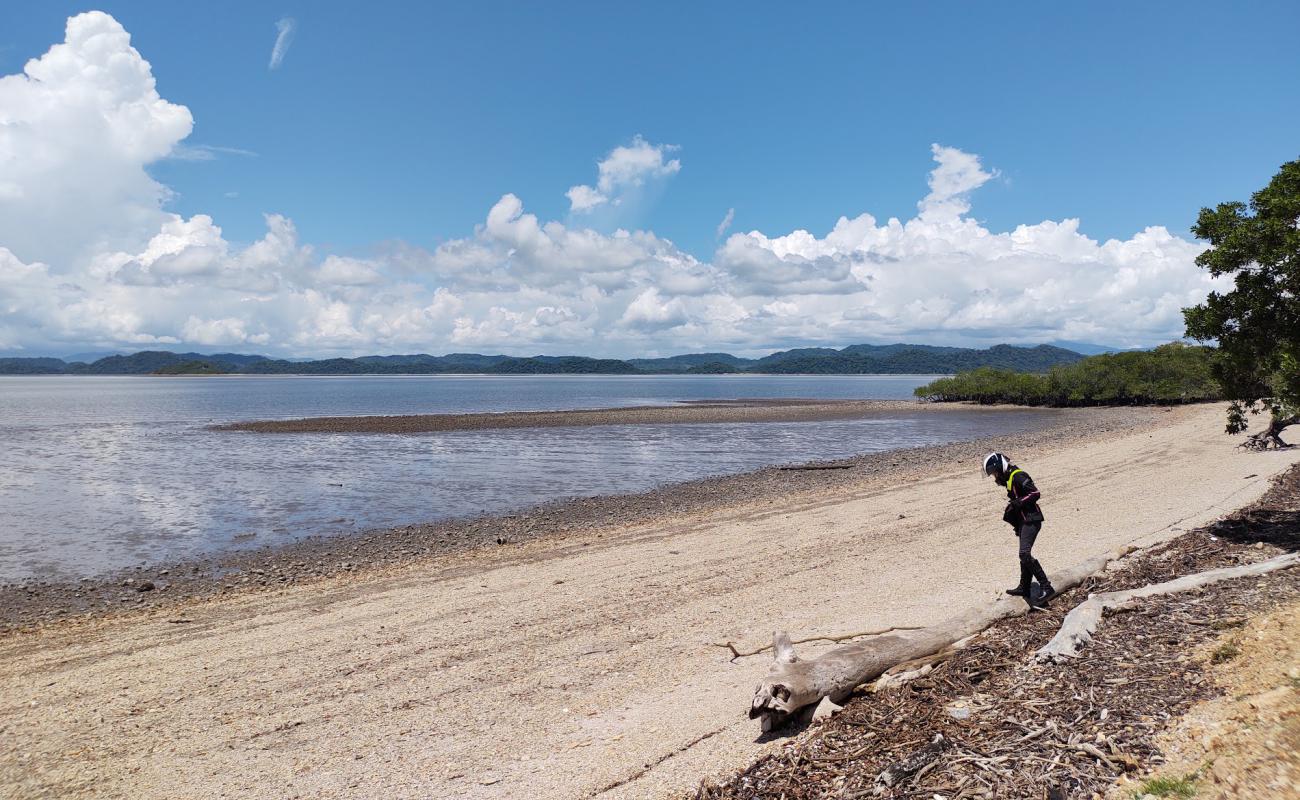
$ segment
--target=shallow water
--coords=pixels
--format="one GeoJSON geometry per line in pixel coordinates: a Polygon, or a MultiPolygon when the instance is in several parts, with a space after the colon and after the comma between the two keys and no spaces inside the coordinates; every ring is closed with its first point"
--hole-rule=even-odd
{"type": "Polygon", "coordinates": [[[297,537],[516,510],[559,498],[640,491],[673,481],[744,471],[768,465],[837,457],[1021,431],[1041,425],[1051,411],[985,411],[919,415],[906,412],[864,420],[786,423],[615,426],[472,431],[408,435],[255,434],[206,430],[212,422],[301,416],[563,409],[655,404],[698,399],[769,397],[903,399],[928,376],[588,376],[246,377],[174,378],[170,377],[0,377],[0,580],[88,575],[145,562],[179,559],[231,548],[270,545],[297,537]]]}

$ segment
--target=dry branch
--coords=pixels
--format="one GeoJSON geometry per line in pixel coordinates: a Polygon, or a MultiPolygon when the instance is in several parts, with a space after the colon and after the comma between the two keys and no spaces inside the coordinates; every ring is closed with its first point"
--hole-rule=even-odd
{"type": "Polygon", "coordinates": [[[1057,634],[1034,655],[1038,661],[1061,663],[1075,657],[1090,641],[1105,611],[1124,608],[1143,598],[1192,590],[1225,580],[1260,575],[1300,564],[1300,554],[1292,553],[1252,564],[1212,570],[1130,590],[1095,594],[1069,612],[1057,634]]]}
{"type": "MultiPolygon", "coordinates": [[[[920,630],[920,627],[904,626],[898,626],[876,630],[856,632],[831,636],[815,636],[793,641],[791,644],[799,644],[817,641],[842,642],[857,638],[882,635],[888,633],[901,630],[920,630]]],[[[729,641],[723,643],[710,643],[714,646],[728,648],[732,653],[731,662],[742,657],[749,657],[773,649],[774,644],[766,645],[751,651],[739,651],[733,642],[729,641]]]]}
{"type": "MultiPolygon", "coordinates": [[[[991,604],[952,618],[938,625],[908,632],[883,636],[867,641],[841,645],[814,659],[802,660],[795,653],[793,643],[785,632],[776,632],[773,639],[774,661],[768,674],[756,690],[749,713],[750,718],[760,718],[764,731],[783,726],[799,715],[810,714],[824,696],[841,705],[857,686],[878,677],[893,666],[942,651],[958,641],[981,631],[1000,619],[1024,612],[1024,602],[1010,597],[1003,597],[991,604]]],[[[1134,548],[1126,547],[1117,551],[1095,557],[1055,575],[1055,586],[1062,592],[1104,570],[1110,562],[1130,553],[1134,548]]]]}
{"type": "Polygon", "coordinates": [[[912,753],[902,760],[891,765],[879,773],[876,779],[877,794],[883,794],[884,789],[899,784],[933,765],[937,758],[948,748],[950,743],[939,733],[932,742],[919,750],[912,753]]]}

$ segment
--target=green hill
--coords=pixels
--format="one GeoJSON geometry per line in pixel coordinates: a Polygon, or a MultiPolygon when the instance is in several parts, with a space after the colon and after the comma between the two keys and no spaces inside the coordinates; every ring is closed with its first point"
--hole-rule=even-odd
{"type": "Polygon", "coordinates": [[[204,354],[149,351],[103,357],[88,363],[69,363],[53,358],[0,358],[0,374],[66,374],[121,375],[180,374],[198,362],[209,364],[217,372],[261,375],[464,374],[714,374],[737,372],[765,374],[948,374],[985,367],[1021,372],[1044,372],[1056,366],[1075,363],[1084,356],[1056,346],[1021,347],[1002,345],[981,349],[900,344],[878,345],[860,344],[839,349],[814,347],[781,351],[756,359],[717,352],[691,353],[659,358],[614,359],[540,355],[528,357],[456,353],[440,356],[425,354],[379,355],[311,360],[272,359],[262,355],[227,353],[204,354]]]}

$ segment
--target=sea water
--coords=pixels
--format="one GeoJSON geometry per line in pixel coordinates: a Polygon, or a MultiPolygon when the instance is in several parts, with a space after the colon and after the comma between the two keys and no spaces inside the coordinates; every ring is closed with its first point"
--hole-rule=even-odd
{"type": "Polygon", "coordinates": [[[1048,411],[960,411],[938,414],[902,410],[865,419],[811,422],[641,425],[493,430],[414,434],[263,434],[211,431],[212,423],[307,416],[544,410],[666,404],[689,400],[749,398],[904,399],[933,376],[266,376],[175,377],[95,376],[0,377],[0,580],[90,575],[146,562],[171,561],[233,548],[272,545],[298,537],[514,511],[555,499],[641,491],[671,482],[746,471],[769,465],[832,458],[1022,431],[1045,424],[1048,411]]]}

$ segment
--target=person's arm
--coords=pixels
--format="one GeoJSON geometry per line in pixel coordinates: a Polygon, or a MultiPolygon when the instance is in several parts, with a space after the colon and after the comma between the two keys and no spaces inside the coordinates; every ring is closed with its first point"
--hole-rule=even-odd
{"type": "Polygon", "coordinates": [[[1011,504],[1018,509],[1024,506],[1037,502],[1041,496],[1032,479],[1026,473],[1020,472],[1012,481],[1013,493],[1011,504]]]}

